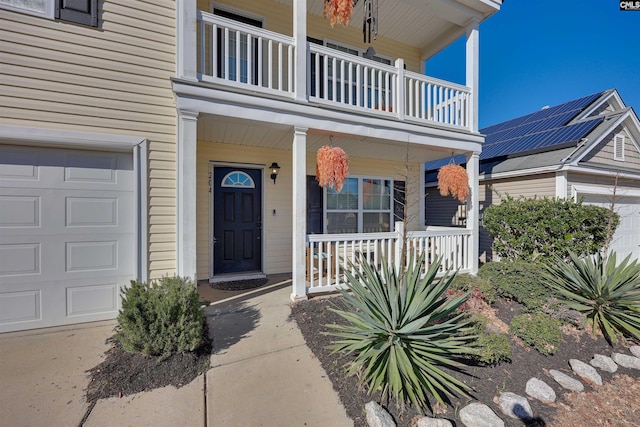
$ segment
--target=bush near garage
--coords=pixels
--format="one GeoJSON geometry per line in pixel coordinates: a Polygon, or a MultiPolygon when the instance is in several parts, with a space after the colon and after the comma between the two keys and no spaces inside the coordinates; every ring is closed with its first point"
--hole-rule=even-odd
{"type": "Polygon", "coordinates": [[[533,263],[520,261],[506,261],[502,262],[490,262],[483,265],[477,273],[478,277],[487,281],[494,287],[495,291],[498,295],[515,301],[525,306],[528,311],[536,311],[541,309],[544,305],[548,303],[550,297],[556,296],[553,291],[547,284],[544,275],[546,271],[543,265],[537,263],[533,263]]]}
{"type": "Polygon", "coordinates": [[[484,210],[483,225],[488,231],[493,239],[492,249],[499,256],[506,259],[527,261],[550,260],[557,256],[565,260],[569,260],[569,249],[580,256],[596,253],[604,246],[607,238],[607,226],[610,215],[612,219],[611,228],[614,232],[619,223],[619,215],[606,208],[584,204],[580,201],[576,202],[570,200],[555,198],[528,199],[523,197],[516,199],[508,195],[497,205],[493,205],[484,210]]]}
{"type": "Polygon", "coordinates": [[[122,306],[118,318],[120,329],[116,336],[126,351],[133,352],[141,352],[148,355],[157,356],[162,359],[179,352],[194,351],[203,343],[204,317],[200,307],[196,285],[189,279],[165,276],[159,280],[151,283],[131,282],[131,286],[122,290],[122,306]]]}

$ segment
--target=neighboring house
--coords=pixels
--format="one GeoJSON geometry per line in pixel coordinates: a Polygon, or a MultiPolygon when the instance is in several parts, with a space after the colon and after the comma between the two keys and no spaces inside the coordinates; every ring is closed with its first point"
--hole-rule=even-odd
{"type": "MultiPolygon", "coordinates": [[[[476,166],[484,137],[477,130],[479,23],[500,9],[500,0],[379,0],[380,31],[371,43],[362,43],[363,0],[357,3],[350,26],[331,26],[323,16],[324,0],[123,1],[0,0],[1,43],[0,62],[2,103],[0,107],[0,332],[115,318],[119,307],[120,288],[133,279],[150,280],[172,273],[210,282],[292,272],[292,299],[335,288],[340,267],[335,251],[343,258],[363,252],[377,261],[384,245],[389,256],[398,238],[393,229],[404,191],[417,202],[409,205],[409,229],[418,230],[423,222],[421,164],[449,153],[464,155],[476,166]],[[350,155],[350,177],[341,194],[317,187],[314,180],[316,151],[331,141],[350,155]],[[460,37],[466,37],[466,85],[455,84],[424,76],[424,62],[460,37]]],[[[454,265],[473,272],[477,267],[477,203],[471,202],[467,230],[448,228],[433,233],[444,243],[425,246],[434,252],[458,247],[454,265]]],[[[477,168],[471,170],[472,201],[477,199],[477,168]]]]}
{"type": "MultiPolygon", "coordinates": [[[[481,129],[486,139],[480,159],[480,211],[498,202],[508,194],[513,197],[562,197],[610,208],[615,199],[615,210],[620,216],[620,224],[613,238],[611,249],[623,256],[630,254],[636,259],[640,258],[640,123],[637,115],[631,107],[626,107],[617,91],[613,89],[587,96],[552,107],[546,107],[534,113],[481,129]]],[[[452,199],[441,196],[437,189],[437,169],[451,159],[426,163],[426,225],[464,225],[464,209],[452,199]]],[[[481,260],[491,260],[491,238],[481,226],[480,250],[481,260]]],[[[463,164],[465,160],[457,157],[453,160],[463,164]]]]}

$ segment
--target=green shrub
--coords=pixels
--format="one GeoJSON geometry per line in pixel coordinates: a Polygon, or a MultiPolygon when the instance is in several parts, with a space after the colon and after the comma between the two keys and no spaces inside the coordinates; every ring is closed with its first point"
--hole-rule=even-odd
{"type": "Polygon", "coordinates": [[[482,332],[472,345],[476,350],[476,360],[488,365],[494,365],[503,362],[511,362],[512,357],[511,347],[509,337],[503,334],[490,332],[482,332]]]}
{"type": "Polygon", "coordinates": [[[450,286],[450,290],[460,290],[464,292],[470,292],[479,291],[486,302],[490,304],[494,302],[496,297],[496,292],[492,284],[484,278],[468,274],[457,274],[450,286]]]}
{"type": "Polygon", "coordinates": [[[474,340],[470,345],[474,350],[473,359],[487,365],[494,365],[503,362],[510,362],[512,358],[511,346],[509,338],[506,334],[490,332],[486,330],[488,319],[480,315],[474,315],[469,319],[473,325],[472,334],[476,336],[474,340]]]}
{"type": "Polygon", "coordinates": [[[325,325],[332,330],[329,334],[339,339],[328,348],[355,355],[347,370],[348,375],[357,375],[367,386],[370,393],[380,390],[384,399],[390,397],[401,407],[410,400],[420,411],[429,405],[428,394],[432,395],[442,404],[456,393],[468,396],[469,387],[444,371],[440,367],[456,368],[461,365],[452,358],[474,352],[467,345],[474,337],[468,334],[468,324],[463,313],[456,313],[456,309],[465,302],[466,295],[450,299],[444,296],[453,279],[454,275],[437,279],[436,275],[440,266],[440,259],[433,263],[422,279],[420,266],[424,263],[422,257],[415,263],[409,262],[410,267],[400,276],[394,267],[383,261],[381,274],[365,262],[361,262],[362,274],[345,271],[349,291],[341,292],[348,309],[334,311],[347,321],[348,325],[325,325]]]}
{"type": "Polygon", "coordinates": [[[559,347],[562,338],[562,334],[560,330],[560,322],[542,313],[528,314],[516,315],[512,320],[510,327],[509,332],[523,340],[527,344],[533,346],[537,351],[544,355],[550,355],[555,353],[559,347]]]}
{"type": "Polygon", "coordinates": [[[592,324],[594,333],[598,326],[609,343],[617,342],[617,334],[630,336],[636,340],[640,340],[640,263],[636,260],[631,261],[630,255],[617,265],[615,252],[605,261],[600,253],[593,257],[579,258],[576,254],[570,253],[571,260],[568,264],[558,258],[555,264],[548,268],[548,277],[550,284],[561,295],[560,299],[571,308],[583,313],[592,324]]]}
{"type": "Polygon", "coordinates": [[[543,265],[519,261],[508,261],[504,262],[492,262],[484,264],[478,271],[478,277],[487,281],[494,287],[497,294],[514,300],[524,305],[528,311],[533,311],[538,310],[546,304],[550,297],[554,297],[555,293],[546,283],[544,276],[545,269],[543,265]]]}
{"type": "MultiPolygon", "coordinates": [[[[575,202],[571,200],[556,198],[528,199],[523,197],[516,199],[508,196],[498,205],[492,205],[485,210],[483,217],[483,225],[494,240],[492,247],[496,254],[506,259],[533,261],[539,258],[549,260],[555,255],[568,260],[568,251],[572,250],[580,255],[593,254],[600,250],[605,245],[608,219],[612,213],[606,208],[589,205],[583,205],[581,201],[575,202]]],[[[612,230],[616,229],[619,223],[619,216],[613,212],[612,230]]]]}
{"type": "Polygon", "coordinates": [[[189,280],[176,277],[164,277],[158,281],[150,284],[132,281],[131,286],[122,290],[122,306],[118,318],[120,330],[115,337],[122,343],[124,349],[130,352],[141,352],[148,355],[158,356],[165,358],[174,353],[195,350],[202,343],[204,323],[204,318],[200,308],[199,299],[195,284],[189,280]]]}

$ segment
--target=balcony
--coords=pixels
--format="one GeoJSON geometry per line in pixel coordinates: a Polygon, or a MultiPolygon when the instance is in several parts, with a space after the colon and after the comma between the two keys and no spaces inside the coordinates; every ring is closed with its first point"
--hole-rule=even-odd
{"type": "MultiPolygon", "coordinates": [[[[398,59],[391,66],[311,43],[305,43],[307,70],[305,98],[309,104],[359,114],[364,114],[426,126],[438,126],[453,130],[474,131],[472,123],[473,114],[470,88],[405,70],[403,59],[398,59]]],[[[198,10],[198,61],[197,80],[239,91],[245,91],[295,102],[297,89],[294,82],[306,80],[296,79],[295,55],[297,47],[293,38],[198,10]]]]}

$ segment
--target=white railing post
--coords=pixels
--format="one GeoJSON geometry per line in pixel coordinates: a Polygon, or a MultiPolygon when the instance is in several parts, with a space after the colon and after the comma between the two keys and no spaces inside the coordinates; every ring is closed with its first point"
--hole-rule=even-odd
{"type": "Polygon", "coordinates": [[[392,106],[396,109],[396,113],[399,120],[404,120],[405,116],[406,101],[405,101],[407,84],[406,86],[405,78],[404,61],[402,58],[398,58],[395,62],[395,65],[397,69],[396,95],[396,105],[392,106]]]}
{"type": "MultiPolygon", "coordinates": [[[[176,37],[176,49],[177,53],[176,64],[176,74],[178,78],[186,80],[197,81],[197,62],[198,58],[197,28],[198,24],[197,19],[197,0],[177,0],[176,9],[176,20],[177,24],[176,37]]],[[[204,35],[201,41],[204,42],[204,35]]],[[[204,57],[200,60],[204,61],[204,57]]]]}
{"type": "Polygon", "coordinates": [[[292,151],[293,174],[292,193],[293,202],[292,213],[293,218],[292,243],[292,248],[293,252],[292,261],[292,288],[291,301],[306,299],[306,217],[306,152],[307,128],[294,127],[294,131],[292,151]]]}
{"type": "Polygon", "coordinates": [[[299,101],[307,102],[308,98],[307,81],[307,58],[308,54],[307,31],[307,0],[293,0],[293,35],[295,47],[295,51],[294,55],[295,59],[294,73],[295,77],[293,90],[295,99],[299,101]]]}
{"type": "Polygon", "coordinates": [[[468,255],[467,263],[471,273],[476,274],[478,269],[479,255],[479,184],[478,180],[479,170],[479,153],[474,152],[467,157],[467,165],[468,183],[470,190],[470,194],[467,203],[467,211],[466,228],[471,231],[471,235],[469,236],[468,255]]]}
{"type": "Polygon", "coordinates": [[[403,243],[404,227],[404,223],[400,221],[396,221],[394,226],[394,230],[396,234],[395,243],[395,248],[394,254],[396,271],[401,271],[400,269],[405,267],[400,265],[402,257],[403,243]]]}

